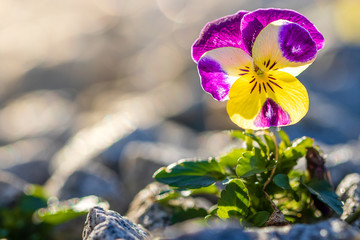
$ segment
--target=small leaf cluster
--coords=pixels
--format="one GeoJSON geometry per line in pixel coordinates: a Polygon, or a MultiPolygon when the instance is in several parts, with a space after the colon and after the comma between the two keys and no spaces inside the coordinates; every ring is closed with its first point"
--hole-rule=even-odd
{"type": "Polygon", "coordinates": [[[286,220],[294,223],[298,222],[309,223],[331,215],[322,214],[317,208],[315,201],[325,204],[332,214],[342,214],[342,203],[338,198],[327,179],[311,179],[305,170],[294,169],[298,161],[306,156],[308,149],[315,148],[313,139],[304,137],[291,141],[286,133],[282,130],[278,130],[274,133],[269,131],[263,131],[255,133],[251,132],[231,131],[231,136],[236,142],[239,147],[233,149],[224,155],[204,160],[194,159],[185,159],[162,168],[155,172],[153,177],[157,181],[167,185],[171,188],[164,196],[160,197],[163,204],[169,204],[169,200],[187,196],[210,195],[217,200],[213,206],[207,210],[205,219],[214,218],[227,219],[232,218],[239,219],[244,226],[265,226],[269,218],[276,208],[282,212],[286,220]]]}

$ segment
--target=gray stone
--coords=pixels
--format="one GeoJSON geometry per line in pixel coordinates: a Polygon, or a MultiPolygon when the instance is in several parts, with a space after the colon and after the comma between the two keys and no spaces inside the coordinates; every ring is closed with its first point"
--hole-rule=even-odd
{"type": "Polygon", "coordinates": [[[244,232],[242,228],[216,228],[212,229],[205,229],[201,231],[195,233],[183,235],[175,239],[178,240],[210,240],[208,239],[215,240],[250,240],[251,238],[245,233],[244,232]]]}
{"type": "Polygon", "coordinates": [[[66,179],[65,183],[56,195],[60,200],[66,200],[72,198],[80,197],[84,197],[90,195],[95,195],[100,197],[108,201],[113,209],[122,213],[126,210],[129,202],[127,194],[122,184],[115,173],[109,169],[100,164],[92,163],[85,168],[80,169],[74,172],[66,179]]]}
{"type": "Polygon", "coordinates": [[[360,231],[357,229],[340,220],[340,219],[333,218],[326,221],[319,222],[315,224],[298,224],[279,227],[253,228],[244,231],[250,236],[250,239],[269,239],[286,240],[290,239],[305,240],[316,240],[323,239],[342,240],[355,239],[360,237],[360,231]]]}
{"type": "Polygon", "coordinates": [[[194,239],[199,240],[206,239],[217,240],[241,240],[245,239],[266,240],[287,240],[291,239],[302,240],[313,240],[326,239],[339,240],[358,239],[360,236],[360,231],[357,229],[338,219],[333,218],[326,221],[315,223],[317,224],[297,224],[278,227],[250,228],[244,230],[240,227],[228,226],[212,227],[199,230],[197,232],[189,233],[177,237],[176,240],[194,239]]]}
{"type": "Polygon", "coordinates": [[[344,202],[343,210],[343,214],[342,214],[340,219],[345,220],[349,218],[357,218],[352,221],[352,225],[356,226],[360,228],[360,220],[355,214],[359,215],[358,214],[360,203],[360,175],[356,173],[354,173],[346,176],[341,182],[338,186],[336,192],[339,196],[340,200],[344,202]]]}
{"type": "Polygon", "coordinates": [[[147,231],[140,226],[135,224],[125,217],[122,216],[116,212],[109,210],[105,210],[99,207],[94,207],[88,213],[83,232],[83,240],[112,240],[119,239],[134,240],[149,239],[150,235],[147,231]]]}
{"type": "Polygon", "coordinates": [[[0,207],[8,206],[9,205],[16,202],[24,193],[24,190],[27,185],[26,182],[20,179],[14,175],[13,174],[2,171],[0,171],[0,197],[1,195],[0,202],[0,207]]]}

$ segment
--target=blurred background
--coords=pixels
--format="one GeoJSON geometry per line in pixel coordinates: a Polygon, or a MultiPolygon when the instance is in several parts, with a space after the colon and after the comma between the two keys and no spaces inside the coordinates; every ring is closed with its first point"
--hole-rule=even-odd
{"type": "MultiPolygon", "coordinates": [[[[95,194],[108,200],[112,209],[124,214],[132,197],[151,180],[151,173],[161,166],[185,157],[207,157],[224,152],[228,146],[228,137],[220,130],[237,129],[227,116],[225,104],[215,101],[201,89],[196,65],[190,57],[191,46],[207,22],[242,9],[249,11],[268,7],[291,8],[303,14],[315,24],[325,37],[325,46],[314,63],[298,77],[308,89],[310,100],[310,110],[304,119],[296,125],[284,128],[292,139],[306,135],[315,138],[329,153],[335,152],[332,158],[335,162],[358,157],[360,125],[360,0],[291,0],[286,1],[208,0],[76,0],[51,1],[41,0],[25,1],[1,0],[0,5],[0,144],[0,168],[15,177],[20,182],[40,184],[53,196],[64,199],[95,194]]],[[[3,181],[10,178],[13,185],[13,178],[0,176],[3,181]]]]}

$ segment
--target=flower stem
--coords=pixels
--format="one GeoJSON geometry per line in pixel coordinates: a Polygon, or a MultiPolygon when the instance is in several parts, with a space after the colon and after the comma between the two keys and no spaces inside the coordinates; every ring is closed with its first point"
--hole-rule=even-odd
{"type": "MultiPolygon", "coordinates": [[[[253,145],[252,141],[253,141],[250,137],[246,136],[245,139],[247,151],[251,151],[253,147],[253,145]]],[[[254,133],[252,129],[247,129],[246,128],[245,133],[252,134],[254,133]]]]}
{"type": "MultiPolygon", "coordinates": [[[[276,170],[277,165],[275,165],[275,166],[272,170],[269,177],[266,182],[265,182],[263,187],[263,191],[265,195],[265,196],[270,202],[274,211],[278,210],[276,206],[269,196],[266,192],[265,190],[267,186],[271,181],[276,170]]],[[[267,130],[267,131],[272,138],[274,143],[275,149],[275,159],[278,160],[278,147],[277,140],[275,134],[271,134],[271,132],[267,130]]]]}

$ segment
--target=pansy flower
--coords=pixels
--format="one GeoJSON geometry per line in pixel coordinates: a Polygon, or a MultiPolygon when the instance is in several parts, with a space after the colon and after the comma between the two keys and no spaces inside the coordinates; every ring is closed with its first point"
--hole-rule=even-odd
{"type": "Polygon", "coordinates": [[[232,121],[243,129],[264,129],[273,126],[283,126],[296,123],[304,117],[308,110],[309,102],[307,91],[296,77],[314,61],[318,51],[324,46],[324,38],[315,26],[306,18],[293,10],[275,9],[260,9],[252,12],[240,11],[233,15],[226,16],[209,23],[204,27],[199,37],[192,46],[192,56],[197,65],[203,89],[219,101],[228,100],[227,111],[232,121]]]}

